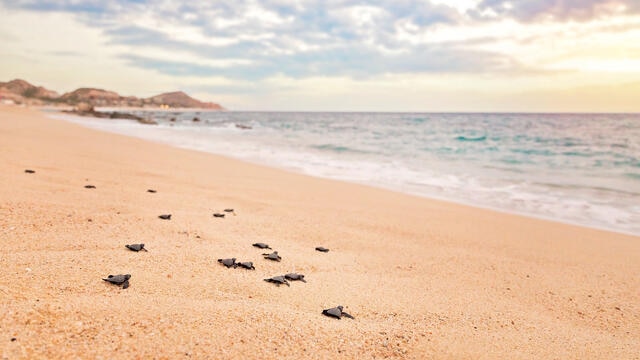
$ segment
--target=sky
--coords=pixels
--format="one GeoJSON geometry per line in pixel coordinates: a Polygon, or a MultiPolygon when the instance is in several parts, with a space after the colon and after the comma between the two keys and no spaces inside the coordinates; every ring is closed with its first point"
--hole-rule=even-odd
{"type": "Polygon", "coordinates": [[[216,102],[231,110],[298,111],[409,111],[640,112],[640,0],[378,0],[374,1],[336,0],[193,1],[155,0],[0,0],[0,82],[20,78],[62,93],[87,86],[143,97],[180,89],[201,100],[216,102]]]}

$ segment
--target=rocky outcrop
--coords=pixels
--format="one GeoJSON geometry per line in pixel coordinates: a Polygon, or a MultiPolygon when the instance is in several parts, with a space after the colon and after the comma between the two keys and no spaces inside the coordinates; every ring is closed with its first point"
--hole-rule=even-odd
{"type": "Polygon", "coordinates": [[[114,112],[108,112],[96,111],[94,107],[88,103],[83,102],[76,105],[73,110],[69,110],[63,111],[69,113],[80,116],[86,116],[99,118],[122,119],[135,120],[143,124],[150,124],[155,125],[158,123],[151,119],[142,117],[129,113],[113,111],[114,112]]]}

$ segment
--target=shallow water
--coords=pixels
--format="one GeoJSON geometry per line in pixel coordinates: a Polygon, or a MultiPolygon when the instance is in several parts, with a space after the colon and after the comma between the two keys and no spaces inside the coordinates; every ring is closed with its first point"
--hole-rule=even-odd
{"type": "Polygon", "coordinates": [[[154,140],[180,147],[220,154],[313,175],[373,185],[422,196],[442,199],[593,227],[640,235],[640,114],[492,114],[388,113],[286,113],[264,112],[140,112],[138,114],[156,120],[160,125],[143,125],[132,121],[83,118],[57,114],[53,116],[103,130],[154,140]]]}

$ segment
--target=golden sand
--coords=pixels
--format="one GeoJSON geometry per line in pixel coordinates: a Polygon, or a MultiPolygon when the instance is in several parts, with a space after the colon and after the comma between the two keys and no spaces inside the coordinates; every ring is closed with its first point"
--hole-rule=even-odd
{"type": "Polygon", "coordinates": [[[332,359],[345,358],[373,358],[634,359],[640,358],[640,238],[425,199],[364,186],[304,176],[221,157],[91,130],[63,121],[49,119],[34,110],[0,106],[0,321],[0,354],[3,359],[66,358],[106,359],[121,358],[159,359],[286,358],[332,359]],[[306,275],[307,282],[278,287],[262,279],[295,271],[306,275]],[[256,270],[227,269],[215,260],[231,257],[254,262],[256,270]],[[264,260],[253,242],[267,242],[283,257],[281,262],[264,260]],[[130,287],[125,290],[100,280],[110,274],[131,273],[130,287]],[[342,304],[355,320],[323,317],[322,310],[342,304]],[[149,251],[136,253],[125,249],[124,244],[144,243],[149,251]],[[234,208],[238,216],[212,217],[226,208],[234,208]],[[329,253],[315,252],[316,245],[331,248],[329,253]],[[172,214],[172,220],[157,219],[159,214],[172,214]]]}

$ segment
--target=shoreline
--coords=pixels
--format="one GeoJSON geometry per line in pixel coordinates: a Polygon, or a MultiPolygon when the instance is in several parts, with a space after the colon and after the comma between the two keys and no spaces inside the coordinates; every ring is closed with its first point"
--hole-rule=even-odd
{"type": "Polygon", "coordinates": [[[97,358],[118,355],[124,358],[226,357],[241,354],[247,358],[514,358],[607,358],[634,359],[640,351],[640,306],[636,289],[640,288],[640,244],[636,237],[470,207],[371,187],[293,173],[208,153],[194,151],[87,128],[64,121],[54,121],[31,109],[0,107],[0,160],[6,165],[0,178],[0,238],[4,240],[0,258],[7,274],[0,281],[0,325],[6,332],[0,343],[0,355],[10,358],[97,358]],[[289,272],[303,273],[307,282],[278,287],[262,279],[289,272]],[[253,242],[267,242],[282,255],[282,262],[265,261],[253,242]],[[257,270],[227,269],[215,260],[233,257],[254,263],[257,270]],[[102,281],[106,275],[119,273],[131,274],[131,286],[125,290],[102,281]],[[322,310],[342,304],[355,320],[324,318],[322,310]],[[211,214],[233,207],[237,215],[218,220],[211,214]],[[134,253],[123,246],[142,242],[150,252],[134,253]],[[315,252],[316,245],[330,248],[328,253],[315,252]],[[157,219],[164,213],[174,214],[170,221],[157,219]]]}
{"type": "MultiPolygon", "coordinates": [[[[439,196],[418,191],[402,190],[399,186],[347,179],[334,176],[310,173],[296,167],[263,162],[235,156],[229,154],[205,150],[185,145],[178,145],[165,141],[123,133],[121,132],[101,129],[97,129],[99,131],[140,139],[177,148],[190,150],[223,157],[256,165],[263,166],[291,173],[329,180],[337,181],[380,189],[425,199],[452,203],[473,208],[498,212],[503,214],[507,214],[520,216],[557,223],[616,233],[640,238],[640,233],[636,233],[632,231],[612,227],[604,225],[590,224],[575,220],[558,218],[551,215],[543,215],[532,212],[522,211],[486,204],[476,201],[467,201],[454,197],[439,196]]],[[[91,119],[91,117],[85,117],[75,114],[66,114],[63,112],[58,112],[59,115],[66,116],[73,116],[82,119],[91,119]]],[[[172,109],[140,109],[140,111],[162,111],[171,112],[172,109]]],[[[118,108],[106,108],[104,109],[97,109],[97,111],[119,111],[118,108]]],[[[179,111],[197,112],[197,109],[183,109],[179,111]]],[[[83,124],[79,125],[96,130],[96,128],[83,124]]],[[[77,124],[76,122],[65,119],[61,120],[77,124]]],[[[133,120],[122,119],[134,123],[136,122],[133,120]]],[[[145,125],[156,125],[154,124],[142,124],[145,125]]],[[[220,111],[210,110],[214,112],[220,111]]]]}

